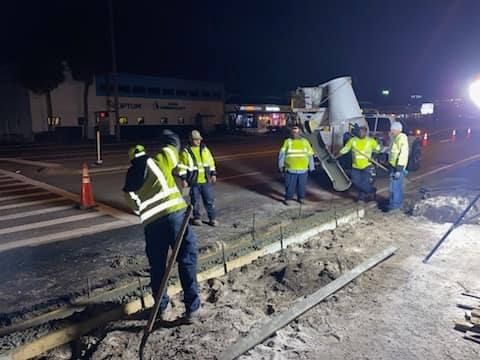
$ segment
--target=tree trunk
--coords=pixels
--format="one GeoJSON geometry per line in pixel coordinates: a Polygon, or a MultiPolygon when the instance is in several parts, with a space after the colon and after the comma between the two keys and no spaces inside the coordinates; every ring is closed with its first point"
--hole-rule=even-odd
{"type": "Polygon", "coordinates": [[[84,116],[83,129],[83,135],[84,139],[88,139],[89,119],[89,104],[88,100],[89,94],[89,89],[92,83],[92,79],[87,79],[89,80],[84,81],[83,102],[83,107],[84,113],[83,118],[84,116]]]}
{"type": "MultiPolygon", "coordinates": [[[[48,90],[45,94],[47,110],[47,121],[51,121],[51,119],[53,116],[53,109],[52,105],[51,92],[49,91],[48,90]]],[[[53,130],[53,127],[49,122],[48,126],[48,130],[51,131],[53,130]]]]}

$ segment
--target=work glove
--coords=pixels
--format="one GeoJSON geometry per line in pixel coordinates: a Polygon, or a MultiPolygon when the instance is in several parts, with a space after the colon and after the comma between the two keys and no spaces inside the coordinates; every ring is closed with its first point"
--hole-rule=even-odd
{"type": "Polygon", "coordinates": [[[210,182],[213,184],[215,184],[217,180],[216,175],[212,175],[210,179],[210,182]]]}
{"type": "Polygon", "coordinates": [[[396,171],[392,173],[392,179],[396,180],[400,179],[402,173],[400,171],[396,171]]]}

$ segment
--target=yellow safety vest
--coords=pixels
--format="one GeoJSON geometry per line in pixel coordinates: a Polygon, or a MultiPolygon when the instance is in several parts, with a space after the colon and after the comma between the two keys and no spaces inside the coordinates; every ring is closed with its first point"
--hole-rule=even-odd
{"type": "Polygon", "coordinates": [[[290,138],[285,140],[281,149],[280,153],[284,152],[284,166],[286,170],[299,171],[308,170],[309,166],[309,162],[310,156],[315,155],[311,146],[308,140],[303,138],[297,139],[292,139],[290,138]]]}
{"type": "Polygon", "coordinates": [[[179,172],[179,177],[185,177],[189,173],[196,173],[196,184],[205,184],[211,174],[215,174],[216,168],[214,158],[212,154],[209,149],[205,146],[192,146],[187,149],[186,148],[182,151],[179,166],[178,164],[179,172]],[[193,154],[193,158],[190,152],[190,150],[193,154]]]}
{"type": "Polygon", "coordinates": [[[151,158],[147,159],[144,182],[140,189],[134,192],[129,192],[125,193],[127,202],[140,217],[141,222],[147,224],[167,215],[185,208],[187,205],[180,192],[176,184],[173,172],[178,163],[178,151],[172,146],[167,146],[162,149],[160,153],[155,156],[155,160],[151,158]]]}
{"type": "Polygon", "coordinates": [[[395,137],[392,142],[390,149],[389,158],[389,162],[393,167],[400,166],[407,167],[409,156],[409,149],[408,138],[406,134],[401,133],[395,137]]]}
{"type": "Polygon", "coordinates": [[[340,154],[344,155],[351,151],[352,151],[352,167],[356,169],[362,170],[366,168],[371,165],[372,153],[380,151],[380,147],[377,142],[374,138],[367,137],[363,138],[353,137],[348,140],[344,147],[340,150],[340,154]]]}

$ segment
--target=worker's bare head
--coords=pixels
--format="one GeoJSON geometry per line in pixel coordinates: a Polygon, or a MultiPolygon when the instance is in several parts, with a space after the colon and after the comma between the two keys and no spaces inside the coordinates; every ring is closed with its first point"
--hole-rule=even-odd
{"type": "Polygon", "coordinates": [[[293,125],[291,129],[291,134],[293,138],[299,138],[300,136],[300,127],[297,125],[293,125]]]}
{"type": "Polygon", "coordinates": [[[362,125],[359,129],[359,133],[358,134],[359,138],[363,138],[362,139],[366,137],[367,135],[367,131],[368,133],[367,127],[363,126],[362,125]]]}
{"type": "Polygon", "coordinates": [[[393,122],[391,126],[391,132],[393,136],[396,136],[403,132],[403,128],[402,123],[398,122],[393,122]]]}

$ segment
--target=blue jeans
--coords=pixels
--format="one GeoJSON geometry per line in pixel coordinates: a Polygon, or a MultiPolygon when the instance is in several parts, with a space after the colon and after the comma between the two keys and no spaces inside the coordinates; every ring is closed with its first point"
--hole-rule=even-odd
{"type": "Polygon", "coordinates": [[[390,178],[390,195],[389,210],[400,209],[402,205],[404,197],[403,185],[404,179],[404,173],[400,171],[400,175],[398,179],[394,178],[394,173],[391,173],[390,178]]]}
{"type": "Polygon", "coordinates": [[[302,200],[305,199],[306,193],[306,186],[308,178],[308,172],[302,173],[289,173],[288,170],[285,174],[285,200],[292,200],[296,192],[298,200],[302,200]]]}
{"type": "Polygon", "coordinates": [[[365,200],[367,196],[375,193],[376,189],[373,185],[372,168],[368,167],[362,170],[353,168],[351,174],[351,178],[352,182],[359,192],[358,197],[359,200],[365,200]]]}
{"type": "MultiPolygon", "coordinates": [[[[182,210],[177,212],[170,214],[151,223],[145,227],[146,247],[146,251],[150,267],[151,287],[155,298],[160,288],[160,284],[165,272],[168,253],[169,248],[174,246],[176,236],[180,229],[186,211],[182,210]]],[[[184,238],[177,257],[178,269],[179,276],[182,288],[184,292],[184,302],[187,313],[195,311],[200,307],[200,299],[198,293],[197,270],[197,260],[198,254],[196,237],[188,225],[184,238]]],[[[160,311],[165,310],[169,302],[168,294],[165,292],[161,300],[160,311]]]]}
{"type": "Polygon", "coordinates": [[[214,201],[214,196],[213,185],[210,183],[206,183],[204,184],[196,184],[191,186],[190,194],[191,202],[192,206],[194,207],[193,214],[194,219],[200,219],[201,216],[200,211],[200,203],[202,199],[205,209],[206,207],[208,217],[210,221],[215,220],[216,216],[214,201]]]}

